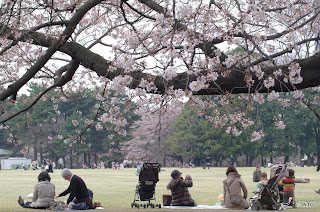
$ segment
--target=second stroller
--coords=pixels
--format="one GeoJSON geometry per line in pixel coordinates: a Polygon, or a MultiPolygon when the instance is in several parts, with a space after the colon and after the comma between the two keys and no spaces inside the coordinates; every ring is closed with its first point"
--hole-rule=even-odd
{"type": "Polygon", "coordinates": [[[159,175],[160,169],[160,164],[158,163],[144,163],[142,166],[141,171],[139,175],[139,183],[136,187],[136,189],[134,199],[131,205],[132,209],[134,207],[138,208],[141,207],[147,208],[148,207],[154,208],[157,207],[161,208],[161,204],[157,204],[156,199],[155,192],[155,188],[156,184],[159,180],[158,173],[159,175]],[[148,203],[143,203],[141,202],[145,201],[148,203]],[[154,200],[154,203],[150,202],[154,200]],[[138,202],[140,203],[135,203],[138,202]]]}

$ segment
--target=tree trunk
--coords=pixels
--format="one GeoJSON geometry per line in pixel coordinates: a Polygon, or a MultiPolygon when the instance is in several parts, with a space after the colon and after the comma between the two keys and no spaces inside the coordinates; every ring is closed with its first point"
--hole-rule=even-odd
{"type": "Polygon", "coordinates": [[[317,150],[317,162],[319,166],[320,163],[320,136],[316,136],[316,140],[317,150]]]}
{"type": "Polygon", "coordinates": [[[88,153],[87,155],[87,153],[83,153],[83,162],[88,168],[87,158],[88,153]]]}
{"type": "Polygon", "coordinates": [[[289,156],[285,156],[284,159],[284,163],[285,165],[288,161],[289,163],[289,156]]]}
{"type": "Polygon", "coordinates": [[[38,159],[38,152],[37,145],[37,141],[35,140],[33,144],[34,154],[34,160],[37,161],[38,159]]]}
{"type": "Polygon", "coordinates": [[[76,152],[76,162],[75,167],[76,169],[79,168],[79,154],[80,153],[76,152]]]}
{"type": "Polygon", "coordinates": [[[42,163],[43,162],[43,158],[42,153],[43,155],[42,149],[43,151],[42,147],[42,143],[39,144],[39,148],[40,152],[39,150],[40,158],[40,162],[42,163]]]}
{"type": "Polygon", "coordinates": [[[162,166],[165,167],[166,167],[166,160],[167,156],[166,158],[166,152],[164,152],[163,159],[163,161],[162,166]]]}
{"type": "Polygon", "coordinates": [[[253,160],[256,158],[252,156],[249,156],[248,166],[251,167],[252,167],[253,160]]]}
{"type": "Polygon", "coordinates": [[[73,166],[73,159],[72,150],[70,147],[70,167],[72,170],[73,166]]]}
{"type": "Polygon", "coordinates": [[[89,151],[88,156],[88,167],[92,166],[91,165],[91,155],[89,151]]]}

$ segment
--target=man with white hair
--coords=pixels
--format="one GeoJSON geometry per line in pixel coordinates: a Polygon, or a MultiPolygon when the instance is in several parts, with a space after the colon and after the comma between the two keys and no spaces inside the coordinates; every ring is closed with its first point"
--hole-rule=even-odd
{"type": "Polygon", "coordinates": [[[84,202],[88,204],[86,205],[91,205],[92,201],[89,195],[87,187],[83,180],[78,176],[71,173],[72,172],[68,169],[66,168],[62,170],[61,174],[64,179],[69,181],[70,183],[69,187],[63,192],[56,196],[55,198],[60,198],[58,197],[64,196],[70,193],[69,197],[67,201],[67,205],[68,203],[69,207],[73,206],[69,203],[73,202],[75,204],[84,202]]]}

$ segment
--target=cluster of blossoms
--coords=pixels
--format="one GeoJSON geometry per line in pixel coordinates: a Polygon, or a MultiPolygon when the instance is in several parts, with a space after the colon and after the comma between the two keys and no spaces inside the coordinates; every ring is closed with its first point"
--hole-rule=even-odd
{"type": "Polygon", "coordinates": [[[190,87],[191,91],[195,92],[199,91],[208,87],[208,84],[206,84],[206,80],[202,77],[198,77],[198,79],[197,80],[192,82],[189,85],[189,89],[190,87]]]}
{"type": "Polygon", "coordinates": [[[286,126],[283,121],[277,121],[276,123],[275,121],[275,126],[279,129],[285,129],[285,125],[286,126]]]}
{"type": "Polygon", "coordinates": [[[300,74],[301,70],[301,68],[299,64],[295,62],[291,63],[288,69],[289,69],[289,79],[292,84],[300,84],[303,80],[303,79],[300,74]]]}
{"type": "Polygon", "coordinates": [[[259,103],[259,104],[263,104],[265,101],[263,94],[257,93],[257,92],[253,94],[251,94],[253,101],[259,103]]]}
{"type": "Polygon", "coordinates": [[[275,81],[272,77],[268,77],[268,78],[264,80],[264,85],[266,88],[270,88],[274,86],[275,85],[275,81]]]}
{"type": "Polygon", "coordinates": [[[281,129],[285,129],[285,125],[283,121],[280,119],[282,119],[282,115],[280,114],[279,114],[272,119],[275,120],[275,124],[276,128],[281,129]]]}
{"type": "Polygon", "coordinates": [[[79,124],[77,120],[72,120],[72,122],[73,126],[77,126],[79,124]]]}
{"type": "Polygon", "coordinates": [[[139,85],[139,87],[144,88],[143,90],[145,90],[147,92],[155,91],[157,90],[156,86],[155,86],[153,81],[150,82],[144,79],[142,79],[139,85]]]}
{"type": "Polygon", "coordinates": [[[177,76],[176,68],[175,68],[171,66],[169,66],[164,72],[164,74],[162,75],[164,79],[168,81],[171,80],[177,76]]]}
{"type": "Polygon", "coordinates": [[[252,136],[251,142],[255,142],[256,141],[261,140],[261,138],[263,138],[265,136],[262,130],[258,131],[259,132],[255,131],[251,134],[251,138],[252,136]]]}
{"type": "Polygon", "coordinates": [[[293,97],[296,99],[301,99],[305,96],[304,95],[303,91],[299,90],[295,90],[297,91],[293,91],[293,97]]]}
{"type": "Polygon", "coordinates": [[[269,102],[270,102],[274,100],[278,100],[280,96],[278,92],[273,91],[269,93],[267,98],[269,102]]]}
{"type": "Polygon", "coordinates": [[[258,79],[259,80],[263,79],[264,73],[261,69],[261,67],[259,66],[252,66],[254,67],[250,67],[250,69],[254,74],[255,72],[255,74],[258,79]]]}

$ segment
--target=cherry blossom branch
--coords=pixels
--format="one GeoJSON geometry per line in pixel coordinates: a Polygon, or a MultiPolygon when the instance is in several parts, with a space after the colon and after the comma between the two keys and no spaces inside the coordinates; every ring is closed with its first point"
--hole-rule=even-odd
{"type": "Polygon", "coordinates": [[[56,87],[61,87],[65,84],[72,79],[72,77],[79,66],[79,62],[72,60],[65,75],[57,79],[55,83],[40,93],[34,101],[27,107],[4,119],[5,120],[1,120],[0,123],[4,123],[9,120],[24,112],[28,110],[38,102],[41,98],[44,95],[51,90],[56,87]]]}
{"type": "Polygon", "coordinates": [[[10,96],[15,96],[22,86],[26,84],[47,62],[51,57],[58,49],[60,47],[64,44],[74,31],[75,27],[81,20],[86,13],[93,7],[100,3],[103,0],[93,0],[86,3],[79,8],[75,14],[70,20],[69,23],[62,34],[60,35],[59,39],[52,44],[46,51],[46,53],[39,58],[35,64],[31,66],[27,72],[20,78],[16,81],[10,85],[1,93],[0,94],[0,101],[3,101],[10,96]]]}

